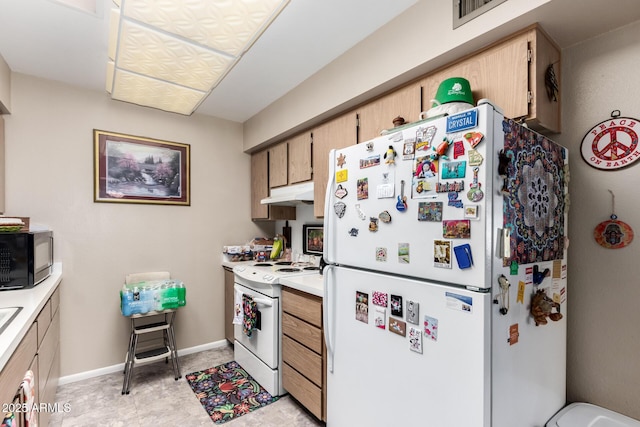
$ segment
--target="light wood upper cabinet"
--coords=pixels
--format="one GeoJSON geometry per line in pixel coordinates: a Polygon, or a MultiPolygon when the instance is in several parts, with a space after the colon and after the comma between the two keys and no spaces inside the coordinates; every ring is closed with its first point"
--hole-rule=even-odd
{"type": "Polygon", "coordinates": [[[425,76],[419,83],[423,88],[424,100],[423,111],[428,110],[441,82],[449,77],[463,77],[470,81],[475,101],[486,97],[503,110],[505,116],[511,118],[524,118],[529,126],[535,129],[544,129],[554,132],[560,132],[560,101],[549,100],[545,87],[545,76],[548,66],[552,64],[558,83],[560,79],[560,50],[538,26],[534,25],[510,37],[425,76]]]}
{"type": "Polygon", "coordinates": [[[262,150],[251,155],[251,216],[252,220],[296,220],[296,212],[295,207],[265,205],[261,204],[261,200],[269,196],[269,150],[262,150]]]}
{"type": "Polygon", "coordinates": [[[286,141],[273,146],[268,149],[269,156],[268,161],[269,166],[268,170],[269,178],[269,188],[272,188],[284,186],[288,184],[288,144],[286,141]]]}
{"type": "Polygon", "coordinates": [[[419,83],[415,83],[404,87],[364,105],[356,110],[358,117],[358,142],[364,142],[379,136],[383,130],[393,128],[393,119],[399,116],[404,118],[407,123],[418,120],[421,109],[421,87],[419,83]]]}
{"type": "Polygon", "coordinates": [[[294,184],[309,181],[313,178],[312,169],[312,141],[311,132],[305,132],[297,136],[288,140],[288,184],[294,184]]]}
{"type": "Polygon", "coordinates": [[[252,219],[268,219],[269,213],[269,205],[261,205],[260,201],[269,195],[268,159],[268,150],[264,150],[251,155],[251,215],[252,219]]]}
{"type": "Polygon", "coordinates": [[[314,189],[314,215],[319,218],[324,216],[325,195],[329,176],[329,153],[331,149],[343,148],[357,143],[357,120],[355,111],[343,115],[320,125],[313,129],[313,133],[314,189]]]}

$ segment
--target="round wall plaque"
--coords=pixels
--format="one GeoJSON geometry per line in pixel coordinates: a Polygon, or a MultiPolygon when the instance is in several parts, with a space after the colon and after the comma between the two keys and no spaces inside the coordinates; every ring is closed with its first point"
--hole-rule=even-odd
{"type": "Polygon", "coordinates": [[[581,153],[584,160],[592,167],[603,170],[614,170],[629,166],[640,158],[640,147],[638,147],[638,132],[640,132],[640,123],[637,119],[626,117],[620,117],[620,110],[613,110],[611,118],[599,123],[589,130],[582,140],[581,153]]]}

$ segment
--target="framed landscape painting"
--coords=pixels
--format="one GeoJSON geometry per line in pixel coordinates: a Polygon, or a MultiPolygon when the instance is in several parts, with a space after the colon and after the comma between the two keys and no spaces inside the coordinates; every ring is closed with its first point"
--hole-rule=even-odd
{"type": "Polygon", "coordinates": [[[158,204],[181,205],[190,205],[190,145],[99,130],[94,130],[94,202],[101,202],[158,204]]]}

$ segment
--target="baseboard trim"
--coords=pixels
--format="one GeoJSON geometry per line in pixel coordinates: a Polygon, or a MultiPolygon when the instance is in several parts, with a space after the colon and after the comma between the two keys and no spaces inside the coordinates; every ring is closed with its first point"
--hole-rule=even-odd
{"type": "MultiPolygon", "coordinates": [[[[76,382],[116,372],[124,372],[124,362],[119,364],[79,373],[66,376],[60,377],[58,381],[58,385],[62,385],[76,382]]],[[[219,341],[209,343],[188,348],[178,350],[178,357],[200,352],[224,347],[229,345],[228,340],[224,339],[219,341]]]]}

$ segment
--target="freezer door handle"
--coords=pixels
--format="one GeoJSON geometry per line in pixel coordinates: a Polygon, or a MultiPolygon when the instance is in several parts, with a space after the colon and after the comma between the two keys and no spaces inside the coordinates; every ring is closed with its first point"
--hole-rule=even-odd
{"type": "Polygon", "coordinates": [[[324,270],[323,275],[324,286],[323,293],[323,325],[327,355],[327,368],[329,373],[333,373],[334,360],[333,341],[334,334],[332,328],[334,322],[331,321],[335,310],[335,305],[331,298],[334,293],[330,289],[336,281],[332,279],[335,274],[335,266],[331,265],[327,265],[324,270]]]}
{"type": "Polygon", "coordinates": [[[323,224],[324,234],[323,257],[326,263],[330,264],[335,262],[335,256],[332,243],[332,239],[336,236],[333,235],[332,224],[335,220],[335,212],[331,212],[334,209],[331,203],[333,199],[334,190],[333,186],[335,178],[335,158],[336,150],[332,149],[329,154],[329,175],[325,194],[324,217],[323,224]]]}

